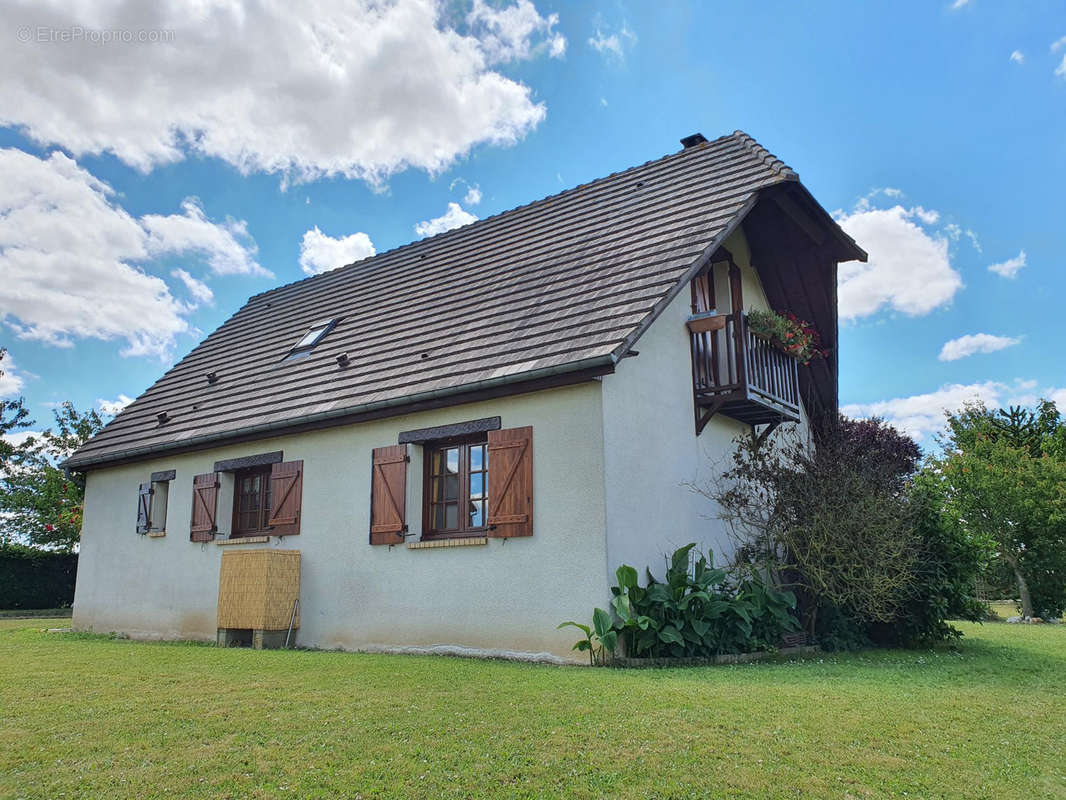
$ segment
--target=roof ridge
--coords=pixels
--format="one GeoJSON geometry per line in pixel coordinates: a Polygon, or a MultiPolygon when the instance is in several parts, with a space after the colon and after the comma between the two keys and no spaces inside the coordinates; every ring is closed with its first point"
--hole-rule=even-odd
{"type": "Polygon", "coordinates": [[[730,135],[733,139],[775,173],[787,180],[799,180],[799,174],[783,161],[760,144],[751,136],[742,130],[738,129],[730,135]]]}
{"type": "MultiPolygon", "coordinates": [[[[444,239],[479,224],[487,222],[512,213],[563,197],[572,193],[634,171],[665,162],[669,159],[689,155],[691,151],[702,150],[725,141],[743,133],[739,130],[731,134],[724,135],[693,148],[685,148],[608,174],[543,197],[497,212],[491,215],[440,233],[414,240],[350,263],[314,275],[310,275],[260,292],[249,297],[246,303],[296,285],[334,274],[385,255],[444,239]]],[[[771,155],[748,135],[742,134],[764,153],[771,155]]],[[[777,160],[787,171],[792,172],[784,163],[777,160]]]]}

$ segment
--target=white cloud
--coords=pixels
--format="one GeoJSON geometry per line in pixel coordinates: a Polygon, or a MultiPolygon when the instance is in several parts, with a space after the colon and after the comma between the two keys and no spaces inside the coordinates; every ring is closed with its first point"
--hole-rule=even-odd
{"type": "Polygon", "coordinates": [[[960,336],[948,341],[943,346],[939,356],[939,361],[953,361],[979,353],[992,353],[1019,344],[1021,338],[999,336],[983,333],[960,336]]]}
{"type": "Polygon", "coordinates": [[[620,59],[624,58],[625,50],[633,46],[637,40],[636,34],[624,23],[617,33],[605,32],[598,26],[595,35],[588,39],[588,44],[600,54],[606,56],[612,56],[620,59]]]}
{"type": "Polygon", "coordinates": [[[197,198],[187,198],[182,204],[183,215],[144,215],[139,222],[149,234],[146,245],[150,255],[195,253],[203,257],[213,272],[220,275],[245,274],[274,277],[254,260],[258,248],[248,233],[245,222],[228,219],[222,224],[212,223],[207,219],[197,198]]]}
{"type": "Polygon", "coordinates": [[[1031,391],[1035,383],[1017,380],[1013,386],[999,381],[986,381],[972,384],[948,384],[932,392],[870,403],[842,405],[841,412],[850,417],[863,418],[874,416],[883,418],[895,427],[919,439],[943,429],[945,422],[944,411],[958,411],[966,402],[981,401],[993,408],[1010,401],[1019,392],[1031,391]]]}
{"type": "Polygon", "coordinates": [[[463,202],[468,205],[479,205],[482,199],[482,193],[478,186],[472,186],[467,189],[463,202]]]}
{"type": "Polygon", "coordinates": [[[449,201],[446,212],[441,216],[433,219],[420,222],[415,225],[415,232],[420,237],[430,236],[477,221],[478,217],[466,211],[457,203],[449,201]]]}
{"type": "Polygon", "coordinates": [[[947,384],[932,392],[870,403],[842,405],[841,412],[852,418],[881,417],[899,429],[920,440],[942,431],[945,427],[945,412],[958,412],[967,402],[982,401],[987,407],[996,408],[1011,405],[1033,406],[1041,398],[1053,399],[1060,409],[1066,409],[1066,388],[1047,386],[1038,390],[1039,382],[1031,379],[1016,379],[1011,383],[992,380],[967,384],[947,384]]]}
{"type": "Polygon", "coordinates": [[[969,4],[970,0],[954,0],[951,6],[951,10],[957,10],[969,4]]]}
{"type": "Polygon", "coordinates": [[[141,266],[155,258],[184,253],[199,255],[214,271],[266,273],[253,259],[254,247],[241,222],[211,223],[194,202],[188,201],[182,215],[133,217],[114,202],[114,190],[58,151],[43,159],[16,149],[2,149],[0,157],[0,275],[0,319],[21,338],[39,340],[55,346],[71,346],[75,338],[125,339],[122,355],[168,355],[178,335],[191,331],[186,316],[195,306],[175,300],[165,280],[144,271],[141,266]]]}
{"type": "Polygon", "coordinates": [[[1025,59],[1024,54],[1019,50],[1015,50],[1011,52],[1009,59],[1012,63],[1023,64],[1025,59]]]}
{"type": "Polygon", "coordinates": [[[567,41],[563,35],[553,30],[560,18],[555,13],[542,17],[530,0],[519,0],[514,6],[498,7],[490,6],[482,0],[475,0],[467,18],[468,26],[476,33],[489,62],[503,62],[530,58],[544,50],[553,58],[561,58],[565,53],[567,41]]]}
{"type": "Polygon", "coordinates": [[[319,274],[363,259],[375,254],[375,248],[367,233],[359,232],[338,238],[331,237],[323,233],[316,225],[313,229],[306,231],[301,242],[299,263],[303,271],[310,275],[319,274]]]}
{"type": "Polygon", "coordinates": [[[21,393],[24,386],[24,380],[21,375],[17,372],[14,360],[9,351],[5,351],[2,358],[0,358],[0,398],[17,395],[21,393]]]}
{"type": "Polygon", "coordinates": [[[1008,279],[1015,278],[1020,270],[1027,265],[1027,257],[1025,251],[1021,250],[1018,256],[999,263],[993,264],[988,267],[988,270],[1008,279]]]}
{"type": "Polygon", "coordinates": [[[40,435],[41,431],[29,430],[22,430],[5,434],[1,438],[13,446],[17,447],[30,438],[40,435]]]}
{"type": "Polygon", "coordinates": [[[85,40],[60,44],[31,42],[0,48],[0,125],[18,126],[37,142],[59,144],[75,155],[109,152],[128,164],[145,171],[195,153],[222,159],[243,172],[281,173],[288,182],[338,175],[379,183],[393,173],[412,167],[438,173],[478,144],[509,145],[523,137],[546,116],[545,105],[533,100],[530,88],[489,68],[494,61],[530,57],[546,48],[549,55],[562,55],[566,40],[553,30],[556,16],[540,17],[529,2],[476,12],[471,29],[464,33],[449,24],[444,4],[435,0],[310,0],[306,3],[264,0],[252,9],[230,1],[74,4],[58,0],[11,4],[5,10],[5,29],[163,30],[171,32],[166,42],[99,45],[85,40]]]}
{"type": "Polygon", "coordinates": [[[97,400],[97,407],[103,414],[110,415],[116,415],[132,402],[134,399],[123,394],[119,394],[118,398],[114,400],[108,400],[101,398],[97,400]]]}
{"type": "Polygon", "coordinates": [[[178,268],[171,271],[172,277],[178,278],[185,286],[197,305],[202,304],[212,304],[214,296],[213,292],[207,284],[191,275],[190,273],[183,269],[178,268]]]}
{"type": "Polygon", "coordinates": [[[1060,49],[1066,47],[1066,36],[1064,36],[1052,43],[1050,47],[1051,52],[1056,52],[1060,49]]]}
{"type": "Polygon", "coordinates": [[[1063,77],[1066,78],[1066,55],[1065,53],[1059,65],[1055,70],[1054,74],[1059,77],[1063,77]]]}
{"type": "Polygon", "coordinates": [[[947,235],[925,229],[939,219],[939,213],[916,206],[908,208],[898,205],[885,209],[872,208],[865,197],[852,213],[837,212],[835,216],[840,225],[869,253],[869,263],[850,262],[841,265],[838,273],[840,317],[847,319],[869,316],[886,307],[913,316],[926,314],[949,303],[963,284],[960,274],[951,266],[947,235]]]}

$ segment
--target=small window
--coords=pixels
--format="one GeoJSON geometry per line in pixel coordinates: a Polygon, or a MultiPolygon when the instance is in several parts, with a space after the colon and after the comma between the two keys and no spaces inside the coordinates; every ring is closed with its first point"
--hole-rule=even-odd
{"type": "Polygon", "coordinates": [[[152,481],[151,508],[149,533],[165,534],[169,488],[169,481],[152,481]]]}
{"type": "Polygon", "coordinates": [[[232,538],[265,534],[269,529],[269,524],[271,505],[271,466],[240,470],[234,474],[234,504],[232,538]]]}
{"type": "Polygon", "coordinates": [[[286,360],[293,360],[306,357],[314,348],[337,323],[336,319],[325,320],[314,324],[295,345],[286,356],[286,360]]]}
{"type": "Polygon", "coordinates": [[[140,485],[138,502],[137,525],[137,534],[165,535],[170,480],[174,479],[176,473],[172,470],[152,473],[149,482],[140,485]]]}
{"type": "Polygon", "coordinates": [[[487,526],[488,474],[489,469],[487,444],[484,438],[472,440],[437,444],[426,448],[426,467],[424,529],[424,538],[440,538],[485,530],[487,526]]]}

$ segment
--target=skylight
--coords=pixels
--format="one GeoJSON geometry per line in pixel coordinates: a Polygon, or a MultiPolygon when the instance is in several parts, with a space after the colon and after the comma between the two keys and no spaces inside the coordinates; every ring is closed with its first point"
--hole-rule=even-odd
{"type": "Polygon", "coordinates": [[[306,357],[314,348],[336,324],[337,319],[331,319],[315,323],[301,338],[293,347],[286,356],[286,360],[306,357]]]}

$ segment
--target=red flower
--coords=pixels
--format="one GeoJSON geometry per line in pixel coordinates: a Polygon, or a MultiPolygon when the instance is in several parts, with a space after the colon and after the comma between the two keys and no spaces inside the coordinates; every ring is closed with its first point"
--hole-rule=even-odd
{"type": "Polygon", "coordinates": [[[51,524],[46,524],[45,527],[46,531],[51,532],[55,530],[54,526],[51,524]]]}

